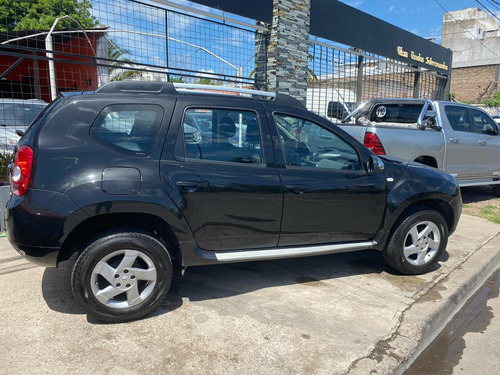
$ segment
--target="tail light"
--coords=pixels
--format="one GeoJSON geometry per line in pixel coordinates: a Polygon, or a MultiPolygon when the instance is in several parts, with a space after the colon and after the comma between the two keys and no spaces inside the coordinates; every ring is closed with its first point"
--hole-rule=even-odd
{"type": "Polygon", "coordinates": [[[33,160],[33,152],[31,148],[27,146],[21,146],[18,151],[15,158],[14,163],[12,170],[11,183],[11,190],[13,195],[19,196],[23,196],[27,189],[29,182],[32,168],[33,160]]]}
{"type": "Polygon", "coordinates": [[[380,140],[376,134],[371,132],[366,132],[365,135],[364,142],[364,146],[371,150],[375,155],[386,155],[385,149],[384,148],[380,140]]]}

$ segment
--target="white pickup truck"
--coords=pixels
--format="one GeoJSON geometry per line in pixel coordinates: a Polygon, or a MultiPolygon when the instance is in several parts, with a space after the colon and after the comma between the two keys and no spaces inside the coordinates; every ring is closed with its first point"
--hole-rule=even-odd
{"type": "Polygon", "coordinates": [[[494,193],[500,197],[500,127],[487,113],[475,107],[459,103],[418,99],[376,99],[367,102],[345,118],[339,126],[353,136],[376,154],[387,155],[428,165],[453,175],[461,186],[492,185],[494,193]]]}

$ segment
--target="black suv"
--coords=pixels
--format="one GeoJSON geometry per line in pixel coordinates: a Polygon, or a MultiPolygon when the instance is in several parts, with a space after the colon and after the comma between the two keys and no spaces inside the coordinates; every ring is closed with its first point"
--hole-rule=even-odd
{"type": "Polygon", "coordinates": [[[288,96],[257,91],[209,86],[198,92],[169,82],[111,82],[95,92],[62,95],[42,112],[19,141],[11,171],[12,195],[6,210],[7,236],[17,251],[36,264],[51,267],[79,252],[72,276],[72,286],[75,297],[90,315],[105,321],[124,321],[141,317],[154,309],[169,290],[173,268],[217,263],[272,259],[368,249],[379,249],[389,264],[404,274],[424,273],[434,266],[447,244],[448,235],[454,231],[461,212],[461,194],[453,177],[421,164],[379,158],[346,133],[328,121],[308,111],[298,101],[288,96]]]}

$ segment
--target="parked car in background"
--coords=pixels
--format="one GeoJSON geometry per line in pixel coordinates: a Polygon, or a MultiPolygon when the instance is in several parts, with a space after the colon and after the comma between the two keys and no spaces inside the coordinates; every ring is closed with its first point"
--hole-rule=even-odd
{"type": "Polygon", "coordinates": [[[0,153],[3,154],[13,151],[16,144],[20,137],[16,132],[18,130],[24,132],[31,123],[42,111],[46,107],[47,103],[41,100],[33,99],[26,100],[16,99],[4,98],[0,100],[0,153]]]}
{"type": "Polygon", "coordinates": [[[322,88],[307,88],[307,94],[306,107],[313,112],[334,122],[335,122],[344,118],[353,111],[356,103],[356,93],[347,89],[340,89],[329,87],[322,88]]]}
{"type": "Polygon", "coordinates": [[[8,240],[18,252],[34,263],[52,268],[78,252],[72,275],[72,285],[74,296],[89,314],[101,320],[116,322],[139,318],[153,310],[169,290],[174,263],[181,267],[315,255],[369,249],[379,250],[390,265],[403,274],[421,274],[434,268],[447,244],[448,236],[455,230],[462,208],[460,190],[454,178],[433,168],[376,156],[345,132],[327,120],[306,110],[302,104],[289,96],[227,87],[235,95],[207,94],[207,90],[224,90],[218,86],[122,81],[109,83],[95,92],[58,97],[28,130],[17,145],[11,176],[12,195],[5,213],[8,240]]]}
{"type": "Polygon", "coordinates": [[[454,102],[424,100],[420,99],[375,99],[366,103],[346,118],[340,126],[355,138],[378,155],[387,155],[428,165],[448,173],[455,177],[460,186],[492,185],[494,192],[500,197],[500,131],[498,126],[486,112],[476,107],[454,102]]]}
{"type": "Polygon", "coordinates": [[[491,117],[494,119],[499,125],[500,123],[500,115],[495,115],[491,117]]]}

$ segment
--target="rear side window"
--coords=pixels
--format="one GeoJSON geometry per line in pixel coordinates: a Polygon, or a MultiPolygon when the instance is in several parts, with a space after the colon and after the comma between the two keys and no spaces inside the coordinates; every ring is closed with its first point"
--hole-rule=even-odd
{"type": "Polygon", "coordinates": [[[160,125],[163,115],[163,110],[160,106],[154,105],[129,104],[125,105],[111,105],[104,108],[101,112],[92,126],[90,134],[94,140],[108,147],[118,151],[137,156],[146,156],[150,154],[157,136],[160,125]]]}
{"type": "Polygon", "coordinates": [[[260,130],[256,112],[236,109],[223,109],[193,108],[186,110],[183,121],[183,128],[185,149],[187,158],[223,162],[258,164],[263,164],[260,130]]]}
{"type": "Polygon", "coordinates": [[[445,111],[447,118],[453,130],[458,131],[467,132],[471,132],[471,129],[467,112],[466,108],[457,106],[446,106],[445,111]]]}

